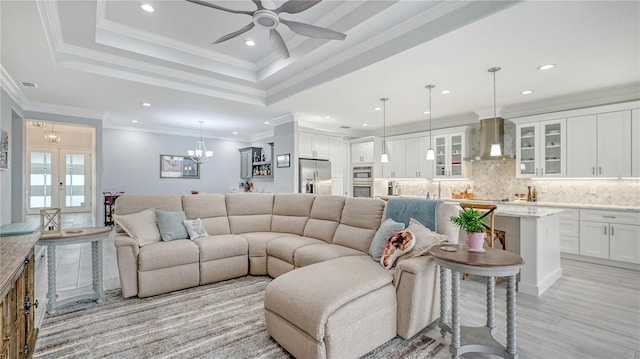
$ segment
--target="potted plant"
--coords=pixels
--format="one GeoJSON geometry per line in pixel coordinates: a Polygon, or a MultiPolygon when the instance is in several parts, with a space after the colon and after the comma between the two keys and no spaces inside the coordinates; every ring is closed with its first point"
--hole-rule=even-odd
{"type": "Polygon", "coordinates": [[[467,245],[470,250],[480,250],[483,248],[485,233],[485,229],[488,221],[487,217],[483,217],[483,212],[476,210],[471,207],[462,210],[458,216],[451,217],[451,221],[465,231],[467,235],[467,245]]]}

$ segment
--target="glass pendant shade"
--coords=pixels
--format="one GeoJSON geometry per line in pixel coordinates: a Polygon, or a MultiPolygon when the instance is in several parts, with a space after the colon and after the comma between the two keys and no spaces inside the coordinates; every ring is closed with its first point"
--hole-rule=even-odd
{"type": "Polygon", "coordinates": [[[200,121],[200,139],[196,143],[195,149],[190,149],[186,152],[191,159],[198,163],[203,163],[209,160],[213,155],[213,151],[208,151],[204,142],[202,139],[202,127],[203,121],[200,121]]]}
{"type": "Polygon", "coordinates": [[[386,101],[388,101],[388,98],[381,98],[380,101],[382,101],[383,105],[383,152],[381,156],[381,163],[388,163],[389,161],[389,156],[386,150],[386,101]]]}
{"type": "Polygon", "coordinates": [[[426,160],[435,160],[435,150],[433,148],[429,148],[426,153],[426,160]]]}
{"type": "Polygon", "coordinates": [[[492,144],[491,147],[490,152],[490,156],[501,156],[501,151],[500,144],[495,143],[497,144],[492,144]]]}
{"type": "Polygon", "coordinates": [[[389,161],[389,157],[387,153],[385,152],[386,153],[382,153],[381,158],[381,163],[388,163],[389,161]]]}

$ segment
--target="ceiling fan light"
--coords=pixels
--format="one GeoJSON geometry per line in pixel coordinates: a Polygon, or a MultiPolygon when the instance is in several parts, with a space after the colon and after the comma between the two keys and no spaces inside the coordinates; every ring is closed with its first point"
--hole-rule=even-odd
{"type": "Polygon", "coordinates": [[[381,158],[381,163],[388,163],[389,161],[389,157],[387,153],[382,153],[381,158]]]}
{"type": "Polygon", "coordinates": [[[501,156],[501,151],[500,144],[496,143],[491,145],[490,154],[490,156],[494,157],[497,156],[501,156]]]}
{"type": "Polygon", "coordinates": [[[426,160],[435,160],[435,150],[433,148],[429,148],[426,153],[426,160]]]}

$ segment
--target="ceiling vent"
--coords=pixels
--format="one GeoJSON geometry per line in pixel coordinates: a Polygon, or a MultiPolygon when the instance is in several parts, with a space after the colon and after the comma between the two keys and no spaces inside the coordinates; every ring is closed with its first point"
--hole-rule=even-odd
{"type": "Polygon", "coordinates": [[[342,125],[344,126],[340,126],[341,129],[349,129],[352,127],[348,126],[342,125]]]}
{"type": "Polygon", "coordinates": [[[38,87],[36,83],[28,82],[20,82],[23,87],[33,88],[37,88],[38,87]]]}

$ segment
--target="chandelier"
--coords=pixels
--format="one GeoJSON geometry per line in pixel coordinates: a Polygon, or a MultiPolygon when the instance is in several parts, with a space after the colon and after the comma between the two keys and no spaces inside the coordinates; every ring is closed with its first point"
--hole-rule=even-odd
{"type": "Polygon", "coordinates": [[[52,123],[52,127],[51,131],[48,131],[44,132],[44,137],[46,141],[52,143],[56,143],[60,142],[61,138],[60,134],[59,133],[55,131],[54,126],[52,123]]]}
{"type": "Polygon", "coordinates": [[[213,155],[213,151],[207,151],[205,143],[203,142],[202,133],[202,129],[203,121],[199,121],[200,125],[200,139],[196,142],[195,149],[189,149],[187,152],[189,157],[194,161],[198,163],[203,163],[209,160],[213,155]]]}

